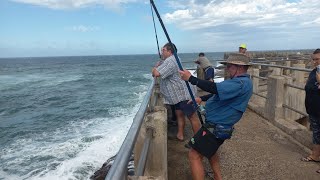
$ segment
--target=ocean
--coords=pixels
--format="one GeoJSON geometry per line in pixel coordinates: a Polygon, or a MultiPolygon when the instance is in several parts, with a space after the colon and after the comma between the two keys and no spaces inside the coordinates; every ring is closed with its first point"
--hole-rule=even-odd
{"type": "MultiPolygon", "coordinates": [[[[88,179],[109,158],[117,153],[123,141],[137,111],[151,82],[152,78],[150,73],[151,69],[158,59],[158,55],[121,55],[117,56],[84,56],[64,57],[0,58],[0,180],[29,179],[33,180],[40,179],[88,179]]],[[[188,53],[184,54],[178,54],[185,68],[195,68],[196,64],[191,62],[197,57],[197,53],[188,53]]],[[[210,60],[219,60],[223,58],[223,53],[205,53],[210,60]]]]}

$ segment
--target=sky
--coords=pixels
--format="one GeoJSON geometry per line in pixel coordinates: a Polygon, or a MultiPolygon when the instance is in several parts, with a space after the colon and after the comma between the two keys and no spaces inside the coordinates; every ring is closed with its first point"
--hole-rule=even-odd
{"type": "MultiPolygon", "coordinates": [[[[0,0],[0,57],[66,56],[102,55],[149,54],[158,54],[155,32],[152,19],[150,0],[0,0]]],[[[320,0],[178,0],[154,0],[156,6],[163,21],[172,42],[176,44],[179,53],[237,51],[240,43],[246,43],[248,51],[271,50],[314,49],[320,47],[320,15],[319,10],[320,0]]],[[[164,45],[168,41],[156,15],[155,20],[157,35],[160,46],[164,45]]]]}

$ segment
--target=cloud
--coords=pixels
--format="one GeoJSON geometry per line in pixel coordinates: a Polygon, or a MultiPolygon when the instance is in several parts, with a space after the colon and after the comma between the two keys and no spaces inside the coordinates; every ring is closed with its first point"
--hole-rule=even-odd
{"type": "Polygon", "coordinates": [[[88,26],[82,25],[79,25],[75,26],[67,27],[66,29],[71,31],[82,32],[86,32],[99,31],[100,29],[100,27],[98,26],[88,26]]]}
{"type": "Polygon", "coordinates": [[[316,0],[298,0],[294,1],[284,0],[230,0],[226,1],[218,0],[205,1],[201,0],[176,0],[174,1],[169,1],[169,5],[175,10],[170,13],[166,13],[164,16],[164,20],[168,23],[176,24],[179,27],[183,29],[202,29],[232,24],[241,27],[270,26],[275,27],[282,26],[286,27],[296,25],[301,25],[307,21],[314,22],[319,22],[320,15],[317,12],[320,5],[320,1],[316,0]]]}
{"type": "Polygon", "coordinates": [[[119,8],[121,5],[129,3],[141,1],[145,2],[141,0],[11,0],[13,1],[22,3],[35,5],[42,6],[52,9],[72,9],[83,8],[91,6],[95,6],[100,5],[106,7],[106,8],[115,9],[119,8]]]}

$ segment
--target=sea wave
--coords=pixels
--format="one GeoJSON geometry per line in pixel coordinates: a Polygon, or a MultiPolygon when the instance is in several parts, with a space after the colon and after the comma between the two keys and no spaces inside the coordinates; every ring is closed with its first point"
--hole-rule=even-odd
{"type": "MultiPolygon", "coordinates": [[[[7,166],[7,171],[16,174],[20,174],[22,179],[30,179],[34,180],[39,179],[87,179],[109,158],[116,154],[132,122],[134,116],[137,111],[144,96],[146,87],[141,87],[142,92],[136,93],[136,105],[132,108],[126,109],[114,107],[111,111],[116,116],[111,119],[109,117],[77,120],[73,120],[63,127],[58,128],[51,132],[46,132],[29,134],[23,138],[23,136],[13,140],[12,144],[1,151],[1,158],[3,162],[2,166],[7,166]]],[[[0,178],[4,178],[15,179],[15,176],[0,172],[0,178]]]]}

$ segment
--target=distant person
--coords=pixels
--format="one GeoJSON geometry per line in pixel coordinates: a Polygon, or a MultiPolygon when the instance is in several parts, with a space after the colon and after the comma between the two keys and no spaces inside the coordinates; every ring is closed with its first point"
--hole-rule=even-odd
{"type": "Polygon", "coordinates": [[[247,49],[247,45],[245,44],[240,44],[239,49],[239,53],[244,54],[246,54],[247,49]]]}
{"type": "MultiPolygon", "coordinates": [[[[302,161],[309,162],[320,162],[320,72],[320,68],[317,73],[317,66],[320,66],[320,49],[316,49],[313,53],[312,55],[313,63],[314,67],[315,67],[309,75],[307,82],[305,86],[305,90],[306,94],[305,103],[306,110],[309,115],[310,126],[311,126],[313,134],[313,144],[312,153],[308,156],[301,159],[302,161]]],[[[320,169],[319,169],[315,172],[320,173],[320,169]]]]}
{"type": "Polygon", "coordinates": [[[249,53],[247,51],[247,45],[245,44],[240,44],[239,49],[239,53],[246,55],[248,57],[250,57],[249,53]]]}
{"type": "MultiPolygon", "coordinates": [[[[169,42],[163,46],[162,51],[162,57],[164,61],[160,66],[152,68],[152,76],[161,78],[160,85],[160,91],[164,98],[164,104],[175,105],[175,112],[177,117],[178,127],[178,132],[176,137],[179,141],[183,141],[184,139],[185,116],[187,116],[191,122],[192,128],[194,133],[198,131],[200,127],[200,122],[197,116],[196,111],[192,104],[187,103],[191,98],[191,97],[187,88],[185,81],[181,80],[180,76],[178,71],[179,69],[177,62],[173,54],[174,52],[174,47],[176,51],[175,45],[173,45],[173,48],[169,42]]],[[[195,95],[195,88],[191,88],[193,91],[193,95],[195,95]]]]}
{"type": "Polygon", "coordinates": [[[205,124],[201,128],[190,141],[189,144],[192,148],[189,152],[189,159],[191,167],[193,179],[196,180],[203,180],[205,175],[204,172],[204,168],[202,162],[203,156],[206,156],[209,160],[214,176],[214,180],[221,180],[222,178],[217,150],[223,143],[225,139],[231,138],[234,124],[240,120],[245,111],[253,91],[253,86],[250,77],[247,73],[249,66],[249,58],[242,54],[237,53],[229,56],[226,62],[222,62],[222,64],[226,64],[226,69],[232,78],[219,83],[216,83],[199,79],[192,76],[188,70],[179,71],[182,79],[184,80],[188,80],[191,84],[196,85],[203,90],[209,92],[211,94],[196,98],[197,103],[201,103],[203,101],[207,101],[205,106],[206,116],[205,124]]]}
{"type": "Polygon", "coordinates": [[[206,58],[204,53],[202,52],[197,56],[199,56],[197,60],[193,61],[201,66],[199,67],[202,68],[205,73],[205,80],[213,81],[214,77],[214,69],[212,65],[208,59],[206,58]]]}

